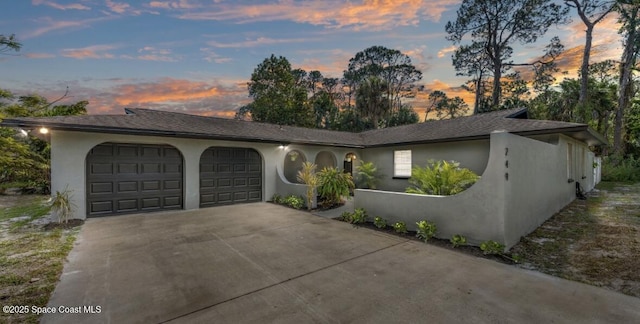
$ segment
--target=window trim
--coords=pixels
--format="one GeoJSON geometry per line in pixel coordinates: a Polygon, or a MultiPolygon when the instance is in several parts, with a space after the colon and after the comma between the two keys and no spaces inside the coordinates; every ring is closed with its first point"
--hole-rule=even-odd
{"type": "Polygon", "coordinates": [[[411,177],[412,159],[412,152],[409,148],[404,150],[394,150],[393,159],[393,179],[407,179],[411,177]],[[400,173],[400,175],[398,171],[405,171],[408,165],[408,175],[405,173],[400,173]],[[398,170],[399,165],[403,169],[398,170]],[[405,161],[399,161],[399,159],[404,159],[405,161]],[[409,162],[406,162],[407,158],[409,162]]]}

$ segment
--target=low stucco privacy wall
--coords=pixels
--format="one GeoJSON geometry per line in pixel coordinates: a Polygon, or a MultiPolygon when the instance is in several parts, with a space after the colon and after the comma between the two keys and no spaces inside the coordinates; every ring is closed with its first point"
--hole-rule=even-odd
{"type": "Polygon", "coordinates": [[[415,222],[422,220],[428,220],[436,223],[438,230],[437,237],[448,238],[456,234],[464,235],[472,245],[488,240],[493,240],[503,244],[509,248],[518,242],[521,236],[528,234],[575,198],[575,183],[570,181],[572,174],[579,175],[585,189],[590,190],[595,184],[592,169],[586,169],[585,165],[592,166],[593,156],[582,143],[561,135],[555,136],[555,143],[548,143],[503,132],[491,133],[487,166],[478,182],[462,193],[452,196],[431,196],[384,191],[359,189],[355,190],[355,208],[365,208],[371,217],[380,216],[390,223],[404,221],[409,229],[415,230],[415,222]],[[578,160],[576,152],[585,154],[578,160]],[[573,159],[568,167],[569,156],[573,159]]]}

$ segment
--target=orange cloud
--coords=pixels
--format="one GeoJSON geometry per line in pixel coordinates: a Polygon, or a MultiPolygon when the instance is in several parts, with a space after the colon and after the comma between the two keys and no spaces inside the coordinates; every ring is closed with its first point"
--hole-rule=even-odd
{"type": "Polygon", "coordinates": [[[217,88],[204,82],[195,82],[186,80],[172,79],[168,78],[158,83],[146,83],[125,85],[117,87],[117,91],[121,94],[115,100],[117,104],[125,105],[147,103],[152,102],[181,101],[205,98],[219,96],[219,92],[217,88]]]}
{"type": "MultiPolygon", "coordinates": [[[[459,0],[438,0],[432,1],[410,0],[364,0],[358,3],[339,1],[317,1],[280,1],[276,3],[264,4],[247,4],[227,3],[213,4],[209,10],[187,11],[183,12],[179,17],[183,19],[196,20],[229,20],[244,23],[263,21],[289,20],[294,22],[325,26],[329,28],[345,28],[382,30],[400,26],[417,26],[420,21],[427,20],[438,22],[443,12],[458,4],[459,0]]],[[[169,7],[163,3],[155,6],[165,8],[169,7]]]]}
{"type": "Polygon", "coordinates": [[[73,49],[64,49],[62,52],[62,56],[67,57],[78,59],[85,59],[89,58],[94,59],[111,59],[115,57],[113,54],[105,52],[115,48],[115,46],[109,45],[94,45],[89,47],[73,49]]]}
{"type": "Polygon", "coordinates": [[[438,51],[437,56],[438,58],[442,58],[449,53],[452,53],[456,51],[457,50],[457,46],[453,45],[442,49],[438,51]]]}
{"type": "Polygon", "coordinates": [[[46,53],[27,53],[26,52],[25,57],[29,58],[38,59],[42,59],[51,58],[55,57],[55,55],[46,53]]]}

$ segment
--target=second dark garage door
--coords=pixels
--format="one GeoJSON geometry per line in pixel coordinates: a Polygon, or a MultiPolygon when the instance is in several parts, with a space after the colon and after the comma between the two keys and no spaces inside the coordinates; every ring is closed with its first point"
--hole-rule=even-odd
{"type": "Polygon", "coordinates": [[[221,205],[262,201],[262,158],[258,152],[249,148],[211,147],[203,152],[200,159],[200,207],[207,207],[221,205]]]}

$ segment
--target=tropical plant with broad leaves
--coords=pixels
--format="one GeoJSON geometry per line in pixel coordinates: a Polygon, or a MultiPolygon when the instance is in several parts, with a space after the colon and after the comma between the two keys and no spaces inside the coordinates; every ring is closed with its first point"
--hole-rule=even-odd
{"type": "Polygon", "coordinates": [[[356,173],[357,181],[360,185],[364,185],[367,189],[376,189],[376,188],[381,176],[378,172],[377,168],[373,162],[360,161],[360,164],[356,168],[356,173]]]}
{"type": "Polygon", "coordinates": [[[463,191],[475,183],[480,178],[474,172],[468,169],[459,167],[459,163],[454,161],[439,161],[429,160],[428,164],[424,168],[415,166],[412,170],[412,175],[408,181],[412,186],[406,188],[405,192],[410,193],[434,195],[454,195],[463,191]]]}
{"type": "Polygon", "coordinates": [[[317,173],[318,181],[318,193],[321,197],[325,205],[330,206],[340,204],[342,196],[349,196],[351,190],[355,187],[351,174],[342,172],[342,171],[332,167],[328,168],[326,167],[317,173]]]}

